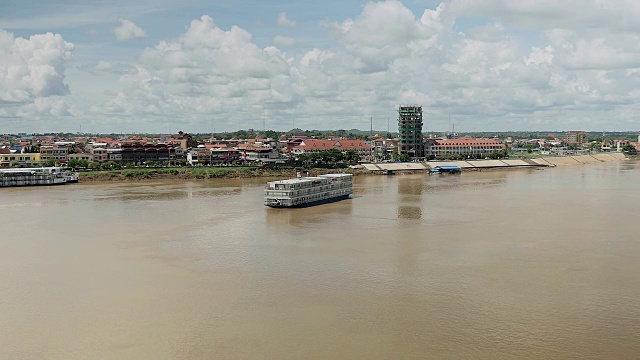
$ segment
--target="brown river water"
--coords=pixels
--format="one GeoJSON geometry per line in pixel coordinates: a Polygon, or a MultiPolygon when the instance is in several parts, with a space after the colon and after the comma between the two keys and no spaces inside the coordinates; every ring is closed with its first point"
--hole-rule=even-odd
{"type": "Polygon", "coordinates": [[[447,175],[356,176],[352,199],[303,209],[271,209],[262,205],[263,178],[180,182],[83,183],[59,187],[0,188],[0,359],[517,359],[640,359],[640,162],[626,161],[550,169],[475,172],[447,175]]]}

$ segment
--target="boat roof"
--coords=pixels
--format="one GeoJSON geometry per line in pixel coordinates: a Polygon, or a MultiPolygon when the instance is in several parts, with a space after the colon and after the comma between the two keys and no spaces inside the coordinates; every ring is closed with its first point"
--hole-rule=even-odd
{"type": "Polygon", "coordinates": [[[38,167],[36,168],[14,168],[0,169],[0,173],[12,173],[31,172],[35,171],[37,172],[41,172],[62,171],[62,167],[38,167]]]}
{"type": "Polygon", "coordinates": [[[327,174],[319,175],[319,177],[333,178],[348,177],[352,176],[352,174],[334,173],[330,174],[327,174]]]}
{"type": "Polygon", "coordinates": [[[325,180],[333,178],[338,178],[342,177],[353,176],[350,174],[325,174],[315,177],[304,177],[282,180],[269,182],[269,184],[295,184],[308,182],[320,180],[325,180]]]}
{"type": "Polygon", "coordinates": [[[269,183],[276,184],[294,184],[308,182],[318,180],[325,180],[328,178],[316,177],[300,177],[302,178],[297,178],[282,180],[269,182],[269,183]]]}

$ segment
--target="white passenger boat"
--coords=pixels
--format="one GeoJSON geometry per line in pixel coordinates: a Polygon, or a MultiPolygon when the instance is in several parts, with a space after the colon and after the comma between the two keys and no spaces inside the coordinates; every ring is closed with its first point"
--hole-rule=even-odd
{"type": "Polygon", "coordinates": [[[0,187],[24,186],[45,185],[56,185],[70,183],[77,183],[79,177],[78,173],[69,171],[69,170],[58,167],[44,167],[40,168],[20,168],[0,169],[0,187]]]}
{"type": "Polygon", "coordinates": [[[66,183],[78,183],[79,181],[79,174],[80,173],[76,172],[67,171],[63,173],[64,177],[65,177],[66,183]]]}
{"type": "Polygon", "coordinates": [[[268,182],[265,189],[264,204],[271,207],[298,207],[309,206],[346,199],[352,192],[352,174],[326,174],[315,177],[299,177],[292,179],[268,182]]]}

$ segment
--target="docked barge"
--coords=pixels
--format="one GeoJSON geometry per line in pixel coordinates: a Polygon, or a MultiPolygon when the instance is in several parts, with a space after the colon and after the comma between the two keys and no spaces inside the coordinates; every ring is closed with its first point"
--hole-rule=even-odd
{"type": "Polygon", "coordinates": [[[352,174],[325,174],[314,177],[299,177],[292,179],[268,182],[265,188],[264,195],[264,205],[271,207],[303,207],[316,205],[345,199],[349,197],[352,192],[352,174]]]}

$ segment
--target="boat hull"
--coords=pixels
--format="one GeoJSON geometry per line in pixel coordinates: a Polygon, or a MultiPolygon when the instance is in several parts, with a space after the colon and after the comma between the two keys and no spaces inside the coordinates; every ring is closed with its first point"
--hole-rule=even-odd
{"type": "Polygon", "coordinates": [[[352,192],[352,174],[323,174],[316,177],[300,177],[292,179],[283,180],[268,182],[265,187],[264,198],[264,205],[271,207],[306,207],[341,200],[347,198],[352,192]]]}
{"type": "Polygon", "coordinates": [[[265,204],[266,206],[274,208],[302,208],[325,204],[339,201],[343,200],[348,199],[350,195],[346,194],[347,195],[342,195],[330,198],[324,199],[319,200],[301,204],[293,205],[282,205],[270,203],[271,204],[265,204]]]}

